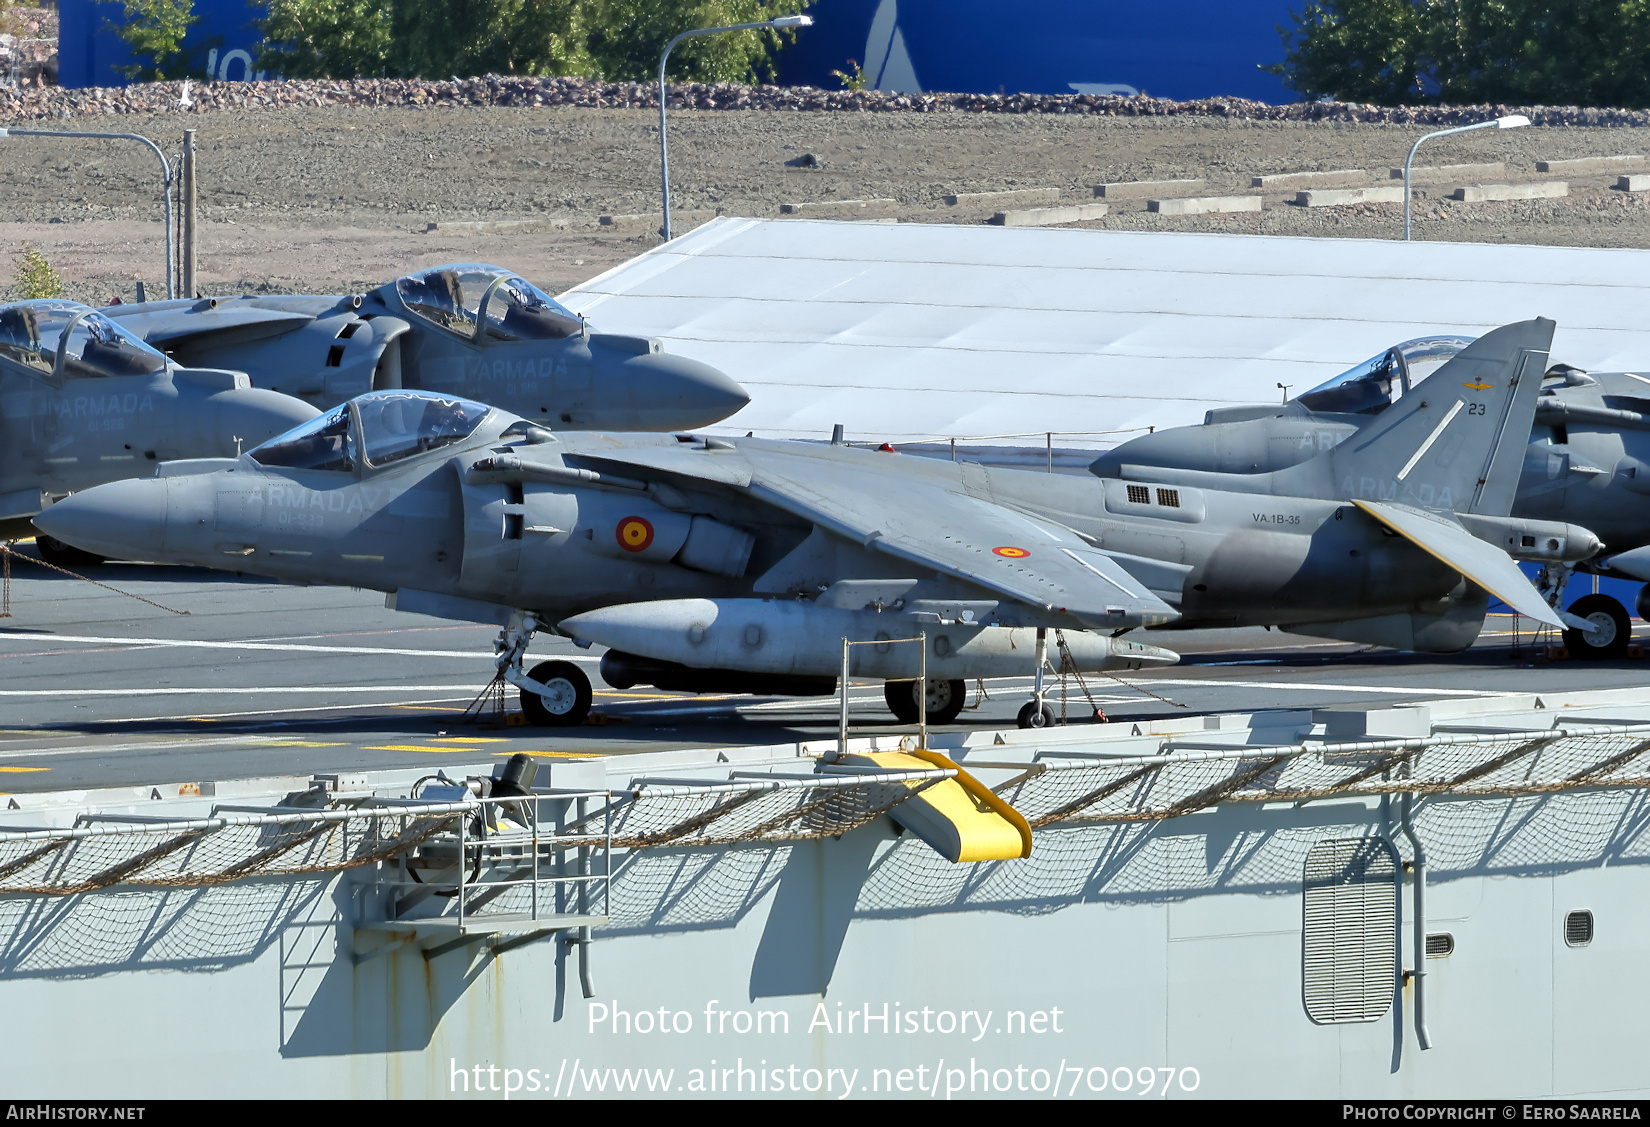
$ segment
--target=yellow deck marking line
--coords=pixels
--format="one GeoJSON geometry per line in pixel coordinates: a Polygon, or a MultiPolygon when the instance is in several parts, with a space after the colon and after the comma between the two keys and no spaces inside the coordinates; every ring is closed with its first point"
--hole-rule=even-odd
{"type": "Polygon", "coordinates": [[[504,752],[494,753],[496,757],[502,757],[514,754],[525,754],[534,758],[602,759],[608,758],[608,755],[602,754],[577,752],[525,750],[518,752],[504,752]]]}
{"type": "MultiPolygon", "coordinates": [[[[322,645],[267,642],[72,635],[46,633],[6,634],[2,640],[23,640],[33,643],[76,643],[138,647],[188,648],[332,654],[443,657],[491,660],[495,656],[491,651],[471,650],[450,650],[322,645]]],[[[588,662],[599,662],[599,658],[581,658],[588,662]]]]}
{"type": "MultiPolygon", "coordinates": [[[[180,721],[185,720],[196,723],[211,723],[219,720],[234,719],[252,716],[271,716],[275,709],[262,709],[220,713],[186,717],[177,715],[150,717],[143,716],[122,718],[127,721],[136,720],[150,721],[161,720],[180,721]]],[[[354,706],[334,704],[323,706],[278,709],[281,717],[305,713],[340,711],[354,706]]],[[[423,702],[416,701],[385,704],[377,702],[365,702],[361,707],[412,707],[422,703],[433,704],[440,701],[469,698],[448,697],[432,698],[423,702]]]]}
{"type": "Polygon", "coordinates": [[[13,766],[0,766],[0,773],[24,773],[49,771],[51,768],[43,767],[13,766]]]}
{"type": "Polygon", "coordinates": [[[402,752],[439,753],[447,753],[471,750],[463,747],[443,747],[423,745],[383,745],[364,747],[360,750],[377,750],[402,752]]]}
{"type": "Polygon", "coordinates": [[[1379,694],[1401,694],[1405,695],[1505,697],[1527,695],[1527,692],[1501,692],[1484,689],[1456,689],[1425,686],[1404,687],[1385,685],[1365,685],[1330,683],[1302,683],[1267,681],[1245,681],[1221,679],[1139,678],[1123,682],[1132,685],[1137,683],[1148,687],[1163,685],[1181,687],[1211,686],[1215,687],[1271,689],[1303,691],[1356,692],[1379,694]]]}
{"type": "Polygon", "coordinates": [[[263,747],[271,738],[254,735],[241,735],[233,737],[186,737],[181,739],[159,736],[150,741],[119,744],[86,743],[83,737],[74,743],[38,745],[32,747],[0,749],[0,759],[12,759],[37,756],[59,756],[118,753],[132,751],[174,751],[221,747],[263,747]]]}

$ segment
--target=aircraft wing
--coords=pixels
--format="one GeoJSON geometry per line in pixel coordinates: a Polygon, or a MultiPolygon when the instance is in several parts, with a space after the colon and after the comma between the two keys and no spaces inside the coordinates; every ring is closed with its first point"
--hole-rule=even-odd
{"type": "Polygon", "coordinates": [[[263,330],[252,335],[271,335],[297,328],[314,320],[314,316],[306,313],[253,306],[235,302],[213,309],[171,308],[149,311],[136,309],[124,314],[119,305],[102,310],[122,326],[156,347],[162,348],[227,333],[263,330]]]}
{"type": "Polygon", "coordinates": [[[1095,628],[1151,625],[1173,620],[1179,614],[1115,562],[1067,527],[1023,514],[963,492],[956,481],[928,472],[886,472],[905,469],[891,458],[886,470],[856,457],[804,457],[743,448],[752,465],[751,495],[867,547],[966,581],[1036,607],[1071,613],[1095,628]]]}
{"type": "Polygon", "coordinates": [[[1351,503],[1384,525],[1485,589],[1522,615],[1561,629],[1566,625],[1539,594],[1511,558],[1500,548],[1475,537],[1457,524],[1426,512],[1403,505],[1354,499],[1351,503]]]}
{"type": "Polygon", "coordinates": [[[723,449],[688,448],[661,445],[649,446],[617,447],[611,450],[581,449],[572,454],[579,463],[604,463],[617,467],[620,473],[630,470],[654,470],[743,489],[751,483],[751,470],[745,459],[737,453],[723,449]]]}
{"type": "Polygon", "coordinates": [[[631,477],[651,478],[662,472],[733,488],[842,537],[1042,609],[1071,613],[1095,628],[1153,625],[1178,618],[1178,612],[1102,551],[1094,548],[1072,529],[967,494],[949,469],[923,459],[891,457],[864,451],[824,449],[801,454],[762,442],[712,440],[711,447],[662,445],[636,448],[592,448],[570,451],[572,462],[611,465],[631,477]]]}

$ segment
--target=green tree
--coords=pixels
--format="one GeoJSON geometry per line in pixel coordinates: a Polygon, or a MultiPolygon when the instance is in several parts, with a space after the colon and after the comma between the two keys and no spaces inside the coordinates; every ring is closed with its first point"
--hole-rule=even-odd
{"type": "Polygon", "coordinates": [[[1285,61],[1265,69],[1284,76],[1286,86],[1308,97],[1330,96],[1342,101],[1396,104],[1413,100],[1419,65],[1426,54],[1428,21],[1426,8],[1409,0],[1309,0],[1299,14],[1292,12],[1293,28],[1278,27],[1285,44],[1285,61]]]}
{"type": "Polygon", "coordinates": [[[1645,0],[1451,0],[1437,5],[1440,17],[1435,48],[1444,96],[1452,102],[1499,102],[1641,107],[1650,105],[1650,4],[1645,0]]]}
{"type": "Polygon", "coordinates": [[[1289,28],[1278,28],[1285,44],[1285,62],[1266,69],[1284,76],[1286,85],[1303,94],[1390,105],[1422,102],[1579,104],[1642,107],[1650,104],[1650,0],[1309,0],[1289,28]]]}
{"type": "Polygon", "coordinates": [[[131,65],[118,68],[129,80],[151,81],[189,76],[187,66],[180,57],[180,47],[190,25],[198,21],[193,12],[193,0],[97,0],[101,3],[122,2],[126,21],[117,28],[120,38],[125,41],[138,61],[131,65]]]}
{"type": "MultiPolygon", "coordinates": [[[[603,77],[615,80],[645,81],[657,78],[660,57],[667,42],[684,30],[758,22],[803,11],[813,0],[587,0],[590,53],[603,77]]],[[[758,82],[775,76],[775,53],[796,34],[790,31],[750,31],[689,38],[675,48],[668,63],[668,78],[710,82],[758,82]]]]}
{"type": "MultiPolygon", "coordinates": [[[[293,77],[345,77],[394,74],[436,79],[489,73],[535,75],[576,75],[638,81],[653,79],[664,44],[682,30],[762,21],[799,11],[812,0],[271,0],[259,66],[293,77]]],[[[671,54],[670,77],[706,81],[756,81],[774,75],[774,54],[795,32],[746,32],[688,39],[671,54]]],[[[146,4],[173,0],[133,0],[146,4]]]]}
{"type": "Polygon", "coordinates": [[[14,263],[13,282],[20,300],[62,297],[65,288],[63,279],[50,265],[43,253],[31,244],[25,244],[14,263]]]}
{"type": "Polygon", "coordinates": [[[303,78],[328,77],[345,78],[382,76],[391,73],[392,23],[388,6],[381,0],[271,0],[263,27],[266,42],[257,65],[288,77],[303,78]]]}
{"type": "Polygon", "coordinates": [[[391,0],[397,68],[403,73],[431,79],[484,74],[557,75],[589,74],[591,68],[584,29],[585,4],[578,0],[391,0]]]}

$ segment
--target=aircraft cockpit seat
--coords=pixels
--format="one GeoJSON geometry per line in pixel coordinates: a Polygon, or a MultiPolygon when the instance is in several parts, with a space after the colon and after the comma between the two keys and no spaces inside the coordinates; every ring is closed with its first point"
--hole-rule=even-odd
{"type": "Polygon", "coordinates": [[[145,375],[161,370],[166,363],[160,354],[144,350],[119,337],[110,340],[94,335],[88,340],[81,353],[79,367],[91,369],[93,374],[111,376],[145,375]]]}
{"type": "Polygon", "coordinates": [[[528,306],[512,301],[508,306],[501,325],[502,333],[514,339],[562,339],[578,334],[581,325],[545,305],[528,306]]]}

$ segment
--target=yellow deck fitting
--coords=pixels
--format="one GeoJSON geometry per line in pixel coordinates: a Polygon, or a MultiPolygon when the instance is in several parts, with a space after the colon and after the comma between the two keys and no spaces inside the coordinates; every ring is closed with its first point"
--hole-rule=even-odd
{"type": "Polygon", "coordinates": [[[890,810],[889,817],[954,863],[1023,858],[1031,854],[1033,840],[1030,825],[1020,813],[948,757],[933,751],[852,754],[841,761],[846,765],[873,766],[896,770],[918,770],[934,766],[957,771],[957,776],[927,787],[890,810]]]}

